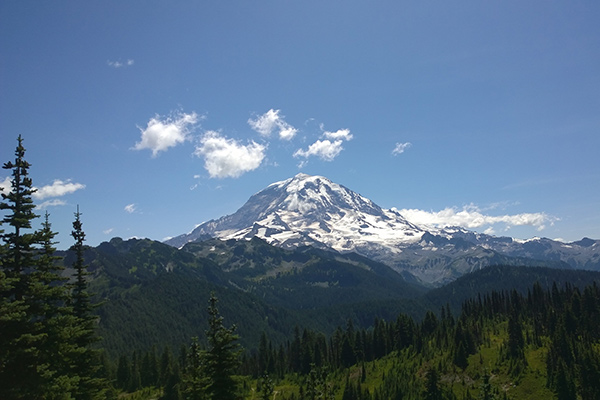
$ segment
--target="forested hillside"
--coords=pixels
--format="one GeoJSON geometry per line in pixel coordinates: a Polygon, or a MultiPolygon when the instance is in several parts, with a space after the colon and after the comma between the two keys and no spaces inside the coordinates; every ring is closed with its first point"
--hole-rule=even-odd
{"type": "MultiPolygon", "coordinates": [[[[424,288],[405,282],[402,277],[384,265],[356,255],[342,255],[310,248],[290,251],[271,246],[259,239],[242,242],[213,240],[200,243],[192,243],[180,250],[156,241],[135,239],[125,241],[116,238],[95,248],[88,248],[85,255],[94,277],[90,284],[96,300],[104,305],[97,310],[100,317],[99,332],[104,339],[104,347],[112,357],[126,349],[146,349],[155,344],[167,344],[174,347],[187,342],[190,337],[207,329],[204,306],[211,291],[218,292],[223,314],[227,319],[237,321],[244,345],[251,348],[256,346],[261,333],[266,332],[278,342],[286,341],[296,325],[329,333],[349,318],[355,319],[360,327],[370,326],[375,316],[393,318],[400,310],[418,318],[426,309],[416,299],[425,292],[424,288]]],[[[74,255],[70,252],[62,253],[66,267],[74,255]]]]}
{"type": "MultiPolygon", "coordinates": [[[[600,288],[595,283],[581,290],[569,284],[561,288],[554,284],[548,291],[535,283],[524,296],[515,290],[493,292],[465,301],[459,314],[453,314],[448,306],[442,307],[439,313],[427,312],[422,321],[417,321],[405,314],[400,314],[393,320],[376,319],[369,329],[357,329],[351,320],[328,335],[308,329],[296,328],[288,341],[276,344],[266,334],[262,333],[257,350],[243,353],[233,377],[237,395],[241,398],[314,399],[545,399],[597,399],[600,392],[600,330],[595,322],[600,318],[600,288]]],[[[130,382],[146,382],[146,393],[163,394],[165,398],[204,398],[205,393],[194,384],[200,381],[210,382],[209,370],[192,360],[215,351],[208,329],[208,349],[200,351],[196,340],[189,347],[181,349],[178,361],[167,348],[159,358],[156,348],[144,353],[135,352],[121,357],[115,381],[120,389],[133,391],[145,385],[130,382]],[[169,370],[171,376],[161,378],[169,370]]],[[[238,341],[234,329],[228,331],[231,346],[238,341]]],[[[209,312],[215,303],[211,299],[209,312]]],[[[234,345],[231,351],[237,353],[234,345]]]]}

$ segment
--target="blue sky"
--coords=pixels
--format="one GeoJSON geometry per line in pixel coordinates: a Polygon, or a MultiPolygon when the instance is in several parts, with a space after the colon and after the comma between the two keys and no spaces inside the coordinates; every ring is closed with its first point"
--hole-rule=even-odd
{"type": "MultiPolygon", "coordinates": [[[[69,246],[72,215],[79,203],[89,245],[96,245],[115,236],[161,239],[190,231],[196,224],[234,212],[253,194],[270,184],[301,172],[325,176],[388,208],[395,207],[417,223],[460,224],[477,231],[523,238],[542,236],[572,241],[585,236],[600,239],[600,3],[594,1],[460,1],[456,2],[360,1],[319,1],[110,1],[0,2],[0,161],[12,160],[18,134],[24,138],[40,213],[48,211],[62,249],[69,246]]],[[[1,170],[0,184],[7,185],[8,171],[1,170]]]]}

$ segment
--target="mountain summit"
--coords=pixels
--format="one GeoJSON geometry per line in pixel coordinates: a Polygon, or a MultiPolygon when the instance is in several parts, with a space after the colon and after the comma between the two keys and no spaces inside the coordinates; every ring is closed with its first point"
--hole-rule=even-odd
{"type": "Polygon", "coordinates": [[[179,247],[186,243],[206,236],[217,237],[224,239],[247,239],[257,236],[272,244],[283,247],[294,247],[308,245],[330,248],[341,252],[356,251],[360,253],[365,246],[372,247],[379,244],[386,248],[395,245],[417,242],[425,231],[410,223],[397,212],[383,209],[368,199],[322,176],[312,176],[301,173],[292,178],[272,184],[254,195],[234,214],[204,223],[199,226],[190,233],[170,239],[167,243],[179,247]]]}
{"type": "Polygon", "coordinates": [[[600,269],[600,242],[589,239],[567,244],[547,239],[533,239],[525,241],[476,233],[459,227],[432,230],[412,224],[396,211],[383,209],[367,198],[321,176],[313,176],[301,173],[291,178],[273,184],[253,195],[236,213],[198,225],[192,232],[169,239],[166,243],[176,247],[183,247],[186,243],[213,237],[224,239],[250,239],[256,236],[273,245],[286,248],[313,246],[337,251],[342,253],[353,252],[387,264],[405,276],[415,277],[423,283],[438,286],[476,269],[495,264],[545,266],[568,268],[600,269]]]}

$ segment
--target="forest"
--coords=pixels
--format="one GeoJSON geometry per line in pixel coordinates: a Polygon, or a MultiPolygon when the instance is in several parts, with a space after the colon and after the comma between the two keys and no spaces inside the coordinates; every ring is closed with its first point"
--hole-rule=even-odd
{"type": "MultiPolygon", "coordinates": [[[[11,173],[12,191],[3,194],[0,257],[0,399],[344,399],[596,399],[600,398],[600,295],[595,279],[573,282],[560,278],[547,285],[536,282],[527,287],[501,288],[477,286],[460,304],[440,303],[445,296],[443,287],[423,305],[389,315],[403,307],[389,307],[385,318],[371,311],[397,302],[391,286],[363,315],[374,316],[369,322],[349,318],[331,330],[324,323],[313,327],[296,325],[286,337],[284,329],[270,331],[257,323],[250,340],[242,336],[235,320],[225,320],[220,307],[244,307],[245,296],[203,282],[202,328],[192,335],[168,342],[164,339],[149,342],[136,330],[127,328],[125,320],[117,320],[131,337],[104,341],[100,321],[116,310],[116,299],[130,294],[122,289],[115,295],[113,283],[93,278],[80,210],[74,212],[71,247],[67,255],[56,251],[50,215],[38,216],[32,198],[34,189],[21,136],[13,159],[2,166],[11,173]],[[41,229],[32,229],[36,220],[42,218],[41,229]],[[115,297],[97,295],[104,290],[115,297]]],[[[354,283],[372,278],[355,272],[340,260],[317,259],[312,268],[299,272],[294,269],[283,277],[292,283],[302,273],[319,276],[336,273],[336,282],[346,283],[349,290],[337,286],[336,296],[352,297],[354,283]]],[[[138,294],[144,290],[140,275],[151,273],[130,264],[125,271],[107,263],[107,268],[115,268],[115,276],[138,294]]],[[[222,277],[208,259],[191,271],[219,282],[234,279],[222,277]]],[[[196,262],[190,253],[174,253],[164,261],[175,260],[182,265],[196,262]]],[[[271,325],[282,325],[290,316],[280,310],[271,309],[271,325]]],[[[285,293],[260,289],[260,295],[296,302],[285,293]]],[[[295,265],[315,255],[297,256],[285,253],[287,265],[295,265]]],[[[255,247],[275,258],[283,254],[257,243],[255,247]]],[[[190,275],[183,275],[182,281],[170,281],[178,291],[178,282],[190,281],[190,275]]],[[[498,267],[484,273],[517,271],[498,267]]],[[[139,319],[129,324],[152,324],[139,319]]],[[[252,281],[239,280],[236,287],[252,281]]],[[[377,294],[373,287],[370,299],[377,294]]]]}

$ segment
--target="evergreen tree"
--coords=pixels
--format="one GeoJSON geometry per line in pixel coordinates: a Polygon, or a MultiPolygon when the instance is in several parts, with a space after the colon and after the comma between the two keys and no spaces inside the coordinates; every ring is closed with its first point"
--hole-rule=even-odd
{"type": "Polygon", "coordinates": [[[159,385],[163,386],[166,385],[169,379],[174,373],[178,367],[175,362],[170,347],[166,346],[161,356],[159,368],[159,385]]]}
{"type": "Polygon", "coordinates": [[[128,358],[125,354],[119,357],[116,376],[116,387],[123,390],[127,390],[129,388],[131,379],[131,366],[128,358]]]}
{"type": "Polygon", "coordinates": [[[208,312],[209,314],[209,328],[207,332],[207,338],[209,346],[205,355],[207,376],[209,380],[208,391],[211,399],[216,400],[224,400],[235,399],[237,395],[238,386],[233,376],[237,370],[240,363],[239,358],[241,351],[238,342],[239,336],[235,333],[236,327],[226,328],[223,324],[223,318],[219,313],[217,306],[218,299],[212,292],[209,302],[208,312]]]}
{"type": "Polygon", "coordinates": [[[209,384],[205,363],[205,351],[201,349],[197,337],[193,337],[189,350],[187,353],[185,369],[182,382],[183,388],[183,394],[187,400],[203,400],[208,399],[207,388],[209,384]]]}
{"type": "Polygon", "coordinates": [[[556,381],[554,391],[556,395],[557,400],[576,400],[577,398],[575,389],[575,385],[564,365],[564,363],[560,362],[557,369],[556,376],[556,381]]]}
{"type": "Polygon", "coordinates": [[[265,373],[261,379],[261,385],[260,389],[259,394],[261,400],[272,400],[274,391],[274,384],[267,373],[265,373]]]}
{"type": "Polygon", "coordinates": [[[76,320],[72,313],[72,308],[68,307],[69,297],[68,287],[65,283],[67,279],[62,276],[61,271],[65,269],[57,261],[61,259],[55,255],[54,238],[57,234],[52,231],[48,213],[46,213],[41,229],[38,233],[38,239],[41,247],[36,262],[36,269],[32,271],[33,279],[32,289],[35,300],[32,304],[32,308],[38,316],[36,323],[37,328],[44,336],[39,362],[48,366],[46,373],[46,398],[60,398],[66,393],[71,393],[77,386],[79,380],[78,371],[71,371],[71,362],[79,350],[72,340],[72,333],[76,325],[76,320]]]}
{"type": "Polygon", "coordinates": [[[426,375],[426,380],[425,389],[423,393],[423,399],[428,400],[442,400],[443,398],[442,392],[439,386],[439,374],[437,370],[432,366],[428,371],[426,375]]]}
{"type": "Polygon", "coordinates": [[[492,400],[496,397],[493,395],[492,386],[489,379],[491,379],[490,375],[486,370],[483,375],[482,378],[482,382],[480,388],[479,400],[492,400]]]}
{"type": "Polygon", "coordinates": [[[523,330],[521,322],[516,312],[511,312],[508,322],[508,356],[513,359],[524,360],[524,348],[525,344],[522,331],[523,330]]]}
{"type": "Polygon", "coordinates": [[[84,248],[85,234],[82,228],[81,215],[78,206],[71,234],[75,241],[71,249],[75,254],[75,260],[73,264],[75,275],[71,298],[71,303],[76,321],[76,332],[74,336],[74,343],[79,349],[74,361],[74,367],[80,377],[79,386],[77,390],[77,397],[81,399],[89,399],[102,398],[107,385],[105,380],[97,375],[100,368],[99,361],[99,349],[91,348],[93,344],[100,340],[96,335],[95,328],[97,316],[93,314],[94,306],[91,301],[91,295],[88,291],[87,275],[90,275],[84,260],[84,248]]]}
{"type": "Polygon", "coordinates": [[[30,273],[35,267],[35,260],[37,237],[36,233],[31,231],[33,220],[38,217],[35,213],[32,195],[35,191],[28,171],[31,165],[25,159],[25,150],[22,139],[19,135],[14,162],[4,163],[3,168],[12,172],[10,192],[1,194],[0,210],[7,211],[1,223],[10,226],[10,231],[2,234],[3,248],[1,265],[2,269],[0,287],[2,298],[2,307],[5,312],[0,317],[0,382],[5,382],[0,387],[0,398],[6,399],[17,398],[41,398],[44,394],[44,383],[47,379],[48,365],[42,365],[38,368],[38,361],[44,336],[34,324],[37,318],[34,314],[32,288],[36,284],[30,280],[35,277],[30,273]]]}
{"type": "Polygon", "coordinates": [[[180,378],[178,370],[175,370],[175,372],[171,373],[167,379],[167,382],[164,387],[163,395],[162,400],[181,400],[182,398],[180,387],[180,378]]]}

